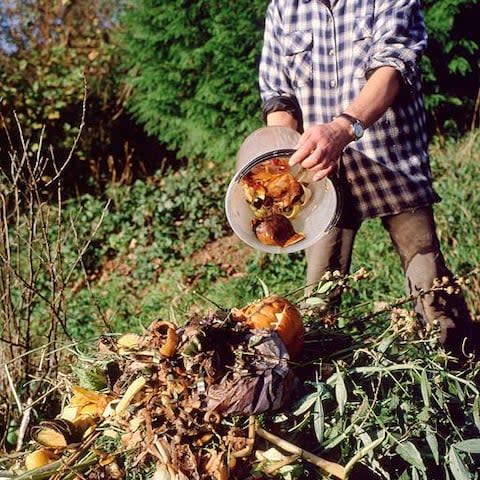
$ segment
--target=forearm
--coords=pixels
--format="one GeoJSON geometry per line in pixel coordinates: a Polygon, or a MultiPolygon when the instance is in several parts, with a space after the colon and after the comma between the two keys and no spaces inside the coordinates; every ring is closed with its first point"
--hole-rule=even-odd
{"type": "Polygon", "coordinates": [[[374,71],[360,93],[344,111],[361,121],[366,128],[376,122],[394,102],[402,87],[402,80],[398,71],[392,67],[386,66],[378,68],[374,71]]]}
{"type": "MultiPolygon", "coordinates": [[[[289,160],[292,165],[299,163],[305,168],[315,171],[314,180],[319,180],[331,172],[344,149],[354,138],[350,121],[343,116],[334,118],[332,122],[319,125],[313,125],[306,129],[299,141],[297,150],[289,160]]],[[[380,67],[374,71],[365,85],[356,98],[343,111],[358,119],[367,127],[379,119],[392,104],[402,87],[402,81],[398,72],[393,67],[380,67]]]]}
{"type": "MultiPolygon", "coordinates": [[[[402,80],[400,75],[396,69],[387,66],[376,69],[372,74],[360,93],[344,111],[349,114],[358,119],[367,127],[371,125],[383,115],[387,109],[391,106],[402,87],[402,80]]],[[[294,129],[298,129],[298,123],[294,116],[290,113],[285,111],[276,111],[269,113],[266,117],[266,123],[270,126],[275,125],[286,126],[294,129]]],[[[348,125],[343,119],[337,119],[348,129],[348,125]]]]}
{"type": "Polygon", "coordinates": [[[288,112],[282,111],[276,111],[269,113],[266,117],[266,122],[267,126],[283,126],[292,128],[297,130],[298,126],[298,122],[296,120],[293,115],[288,112]]]}

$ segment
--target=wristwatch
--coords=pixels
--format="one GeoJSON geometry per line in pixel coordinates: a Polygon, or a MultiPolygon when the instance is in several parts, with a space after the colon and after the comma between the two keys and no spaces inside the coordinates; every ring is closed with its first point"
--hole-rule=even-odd
{"type": "Polygon", "coordinates": [[[352,116],[348,114],[343,112],[343,113],[339,114],[338,117],[342,117],[346,119],[350,122],[352,130],[352,134],[354,138],[355,141],[360,139],[363,135],[365,130],[365,128],[361,121],[352,116]]]}

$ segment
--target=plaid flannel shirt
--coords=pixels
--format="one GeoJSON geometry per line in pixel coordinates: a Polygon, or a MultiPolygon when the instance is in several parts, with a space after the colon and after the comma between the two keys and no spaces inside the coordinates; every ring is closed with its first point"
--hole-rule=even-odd
{"type": "Polygon", "coordinates": [[[303,127],[329,122],[346,108],[359,93],[373,70],[382,66],[392,66],[400,72],[404,82],[404,88],[394,103],[379,120],[367,129],[363,137],[346,148],[339,162],[338,174],[344,187],[345,207],[356,217],[363,218],[393,214],[410,209],[431,204],[440,199],[433,190],[428,159],[424,109],[422,100],[418,60],[426,44],[426,32],[418,1],[414,0],[285,0],[272,0],[269,5],[266,18],[264,42],[259,70],[259,81],[264,113],[280,110],[291,111],[303,127]]]}

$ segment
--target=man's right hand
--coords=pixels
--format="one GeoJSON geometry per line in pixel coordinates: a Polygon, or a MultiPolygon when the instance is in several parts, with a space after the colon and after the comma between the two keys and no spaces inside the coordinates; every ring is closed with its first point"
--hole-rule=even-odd
{"type": "Polygon", "coordinates": [[[307,128],[300,138],[298,143],[296,152],[292,155],[289,161],[290,165],[300,164],[304,168],[314,172],[313,180],[317,181],[327,176],[335,169],[337,162],[346,146],[353,140],[350,123],[341,117],[325,124],[314,125],[307,128]]]}

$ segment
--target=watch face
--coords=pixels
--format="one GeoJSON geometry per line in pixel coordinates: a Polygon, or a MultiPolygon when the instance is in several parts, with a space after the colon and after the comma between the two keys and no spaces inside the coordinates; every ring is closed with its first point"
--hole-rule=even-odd
{"type": "Polygon", "coordinates": [[[362,137],[364,132],[364,130],[360,122],[354,122],[352,125],[353,133],[356,139],[358,139],[362,137]]]}

